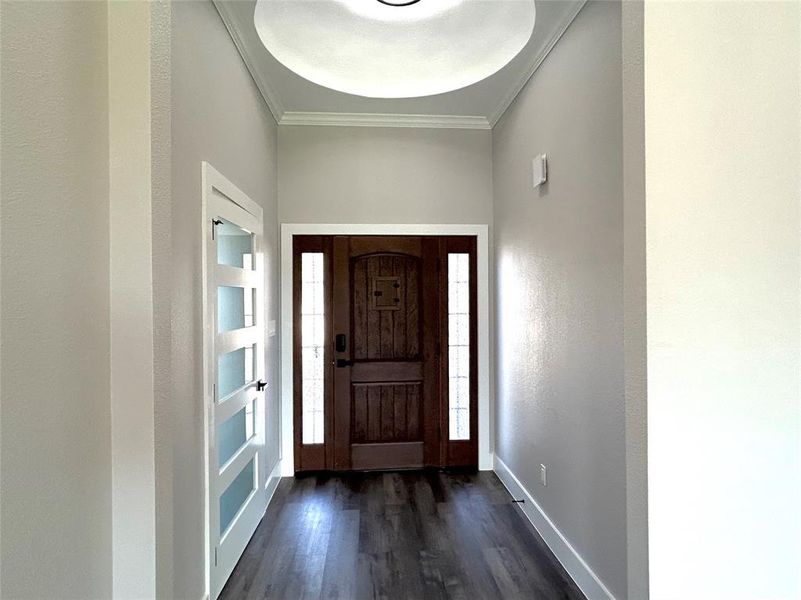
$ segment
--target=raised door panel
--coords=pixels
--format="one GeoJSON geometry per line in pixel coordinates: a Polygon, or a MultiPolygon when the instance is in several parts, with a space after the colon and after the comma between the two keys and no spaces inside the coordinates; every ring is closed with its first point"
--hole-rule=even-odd
{"type": "Polygon", "coordinates": [[[411,442],[422,442],[421,419],[421,382],[401,384],[353,384],[352,425],[352,443],[411,442]]]}
{"type": "Polygon", "coordinates": [[[353,350],[352,361],[376,360],[419,360],[421,331],[419,317],[420,259],[412,256],[386,255],[373,255],[354,259],[352,265],[353,350]]]}

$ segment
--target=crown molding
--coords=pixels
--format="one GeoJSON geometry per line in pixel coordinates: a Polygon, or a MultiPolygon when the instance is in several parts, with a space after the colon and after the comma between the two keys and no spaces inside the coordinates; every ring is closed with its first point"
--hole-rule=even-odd
{"type": "Polygon", "coordinates": [[[479,116],[386,114],[374,113],[342,113],[286,111],[279,98],[277,91],[261,76],[243,39],[236,20],[231,13],[229,7],[230,1],[222,0],[212,0],[259,92],[278,125],[323,126],[380,127],[468,129],[491,130],[509,108],[585,5],[587,0],[577,1],[573,9],[567,12],[551,36],[531,59],[524,73],[488,117],[479,116]]]}
{"type": "Polygon", "coordinates": [[[356,113],[301,112],[285,111],[279,121],[279,125],[322,126],[379,127],[410,128],[476,129],[481,130],[488,130],[492,128],[486,117],[476,116],[433,115],[391,114],[356,113]]]}
{"type": "Polygon", "coordinates": [[[251,55],[243,41],[242,36],[235,19],[230,12],[229,3],[223,0],[212,0],[215,7],[231,37],[244,63],[264,101],[276,122],[280,123],[285,111],[276,91],[260,74],[258,69],[256,69],[251,55]]]}
{"type": "Polygon", "coordinates": [[[495,126],[517,97],[557,43],[586,4],[587,0],[578,1],[573,9],[566,14],[554,31],[552,36],[542,45],[540,49],[532,58],[524,74],[510,90],[487,119],[491,128],[495,126]]]}

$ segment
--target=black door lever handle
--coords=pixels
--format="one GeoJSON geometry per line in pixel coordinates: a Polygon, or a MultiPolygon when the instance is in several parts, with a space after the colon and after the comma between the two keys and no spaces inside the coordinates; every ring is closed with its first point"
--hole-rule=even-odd
{"type": "Polygon", "coordinates": [[[336,362],[336,367],[339,368],[343,368],[354,365],[353,364],[353,362],[349,360],[343,359],[337,359],[336,362]]]}

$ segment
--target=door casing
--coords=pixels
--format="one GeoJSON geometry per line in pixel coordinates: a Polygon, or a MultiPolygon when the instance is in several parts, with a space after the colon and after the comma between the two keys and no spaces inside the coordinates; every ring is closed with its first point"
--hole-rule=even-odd
{"type": "Polygon", "coordinates": [[[491,433],[493,425],[491,418],[490,374],[494,368],[490,355],[490,337],[489,226],[484,224],[412,224],[406,225],[362,224],[283,224],[281,228],[281,464],[281,476],[292,476],[294,472],[294,371],[293,348],[293,238],[297,235],[373,235],[396,236],[472,236],[476,238],[477,250],[477,291],[476,296],[477,318],[477,334],[478,440],[478,469],[483,470],[493,470],[493,462],[491,433]]]}

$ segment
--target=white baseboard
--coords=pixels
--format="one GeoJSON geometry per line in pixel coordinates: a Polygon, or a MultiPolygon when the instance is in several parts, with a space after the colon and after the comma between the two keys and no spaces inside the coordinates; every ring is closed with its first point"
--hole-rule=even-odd
{"type": "Polygon", "coordinates": [[[495,467],[495,472],[514,499],[522,499],[526,501],[519,505],[524,513],[570,576],[589,600],[615,600],[613,595],[550,519],[515,475],[497,455],[494,457],[495,467]]]}
{"type": "Polygon", "coordinates": [[[266,506],[269,506],[270,503],[280,482],[282,476],[281,467],[281,459],[274,466],[271,472],[268,476],[265,484],[266,498],[266,506]]]}

